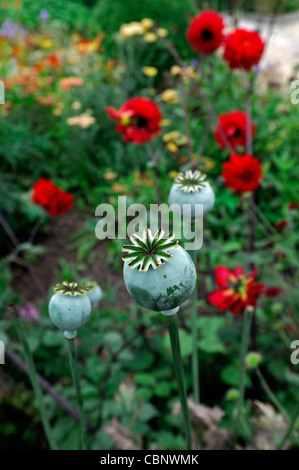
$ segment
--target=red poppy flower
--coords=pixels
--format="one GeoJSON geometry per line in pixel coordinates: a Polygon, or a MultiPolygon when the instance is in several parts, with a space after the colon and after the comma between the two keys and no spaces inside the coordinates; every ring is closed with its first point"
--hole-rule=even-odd
{"type": "Polygon", "coordinates": [[[224,38],[223,31],[225,24],[222,16],[215,12],[211,10],[206,10],[191,20],[186,36],[188,41],[192,46],[195,51],[202,52],[205,54],[210,54],[217,50],[221,44],[224,38]]]}
{"type": "Polygon", "coordinates": [[[158,106],[150,99],[139,97],[129,99],[126,103],[124,103],[119,110],[111,107],[106,108],[110,118],[117,121],[116,130],[122,134],[125,142],[133,142],[137,144],[140,144],[151,140],[154,135],[158,135],[160,131],[160,124],[162,116],[158,106]]]}
{"type": "MultiPolygon", "coordinates": [[[[218,124],[214,132],[214,136],[216,141],[221,148],[225,148],[225,143],[221,135],[220,128],[221,128],[227,139],[230,145],[234,150],[238,147],[245,147],[247,138],[247,117],[246,113],[240,110],[236,110],[223,114],[221,114],[218,119],[218,124]]],[[[253,121],[251,121],[251,133],[253,137],[255,133],[255,127],[253,121]]]]}
{"type": "Polygon", "coordinates": [[[226,162],[222,165],[224,169],[222,175],[226,183],[226,187],[233,189],[235,194],[239,193],[243,193],[249,191],[254,191],[259,187],[262,176],[262,170],[261,165],[258,159],[248,154],[241,155],[233,154],[230,157],[230,161],[226,162]]]}
{"type": "Polygon", "coordinates": [[[245,275],[244,270],[242,266],[237,266],[233,271],[224,266],[218,266],[215,270],[215,278],[216,284],[219,289],[210,293],[208,297],[209,302],[217,307],[219,311],[224,311],[229,308],[233,315],[235,315],[244,311],[244,309],[250,306],[255,307],[258,299],[263,292],[264,284],[256,282],[257,270],[256,268],[251,272],[245,275]]]}
{"type": "Polygon", "coordinates": [[[294,201],[292,202],[288,205],[289,210],[296,210],[298,207],[298,203],[294,201]]]}
{"type": "Polygon", "coordinates": [[[281,291],[282,290],[275,286],[269,286],[271,287],[267,287],[264,292],[267,297],[271,298],[275,297],[279,295],[281,291]]]}
{"type": "Polygon", "coordinates": [[[32,201],[39,205],[52,216],[56,216],[66,212],[73,206],[73,195],[64,191],[57,186],[50,180],[44,178],[40,178],[34,185],[33,189],[33,193],[31,197],[32,201]]]}
{"type": "Polygon", "coordinates": [[[231,69],[238,68],[242,68],[246,70],[250,70],[252,66],[258,64],[264,50],[265,44],[261,37],[257,31],[251,31],[240,28],[238,28],[227,36],[225,42],[225,47],[223,56],[224,60],[228,62],[228,64],[231,69]]]}
{"type": "Polygon", "coordinates": [[[282,220],[278,222],[275,225],[275,226],[277,230],[281,230],[287,226],[288,225],[288,221],[284,220],[282,220]]]}

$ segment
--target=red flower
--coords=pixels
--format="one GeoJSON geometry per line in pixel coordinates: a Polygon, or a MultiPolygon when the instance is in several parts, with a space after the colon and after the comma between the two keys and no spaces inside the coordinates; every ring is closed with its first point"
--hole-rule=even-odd
{"type": "Polygon", "coordinates": [[[252,66],[258,64],[264,50],[265,44],[261,37],[257,31],[249,31],[238,27],[236,30],[229,34],[226,38],[223,58],[227,61],[229,66],[231,69],[238,68],[242,68],[246,70],[250,70],[252,66]]]}
{"type": "Polygon", "coordinates": [[[269,286],[271,287],[266,288],[264,292],[266,296],[271,298],[279,295],[281,291],[278,287],[274,286],[269,286]]]}
{"type": "Polygon", "coordinates": [[[262,177],[262,170],[261,165],[258,159],[248,154],[241,155],[233,154],[230,157],[230,161],[226,162],[222,165],[224,169],[222,173],[222,177],[224,178],[226,183],[226,187],[233,189],[235,194],[238,193],[243,193],[249,191],[254,191],[259,187],[260,183],[259,181],[262,177]]]}
{"type": "Polygon", "coordinates": [[[150,99],[139,97],[129,99],[126,103],[124,103],[119,110],[111,107],[106,108],[110,118],[117,120],[117,124],[116,128],[123,136],[125,142],[132,142],[140,144],[151,140],[153,136],[159,134],[160,130],[160,124],[162,116],[158,106],[150,99]]]}
{"type": "Polygon", "coordinates": [[[244,309],[250,306],[255,307],[259,297],[263,292],[264,284],[256,282],[257,270],[256,268],[251,272],[245,275],[244,270],[242,266],[237,266],[233,271],[224,266],[218,266],[215,270],[215,278],[216,284],[219,289],[210,293],[208,297],[209,302],[217,307],[219,311],[224,311],[229,308],[233,315],[235,315],[244,311],[244,309]]]}
{"type": "Polygon", "coordinates": [[[50,180],[44,178],[40,178],[34,185],[33,189],[33,193],[31,197],[32,201],[41,206],[52,216],[56,216],[66,212],[73,206],[73,195],[64,191],[57,186],[50,180]]]}
{"type": "MultiPolygon", "coordinates": [[[[218,120],[218,124],[214,132],[214,136],[218,144],[221,148],[225,148],[225,143],[221,135],[220,128],[221,128],[227,139],[230,145],[234,150],[238,147],[245,147],[246,143],[247,135],[247,117],[246,113],[240,110],[236,110],[220,115],[218,120]]],[[[253,121],[251,121],[251,133],[253,137],[255,133],[255,127],[253,121]]]]}
{"type": "Polygon", "coordinates": [[[298,203],[294,201],[290,203],[289,204],[288,206],[289,210],[296,210],[298,207],[298,203]]]}
{"type": "Polygon", "coordinates": [[[278,222],[275,225],[275,226],[277,230],[281,230],[287,226],[288,225],[288,221],[284,220],[282,220],[278,222]]]}
{"type": "Polygon", "coordinates": [[[202,52],[205,54],[210,54],[217,50],[222,42],[224,38],[223,31],[225,24],[223,18],[217,13],[211,10],[206,10],[191,20],[188,30],[186,35],[187,39],[192,46],[195,51],[202,52]]]}

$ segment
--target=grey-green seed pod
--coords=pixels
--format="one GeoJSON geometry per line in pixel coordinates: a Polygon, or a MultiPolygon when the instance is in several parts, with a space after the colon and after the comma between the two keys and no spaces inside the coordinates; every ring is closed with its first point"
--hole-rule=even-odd
{"type": "Polygon", "coordinates": [[[183,204],[191,204],[191,219],[196,219],[195,204],[202,204],[203,208],[203,215],[204,215],[211,211],[214,205],[215,199],[215,194],[210,184],[206,180],[206,175],[204,175],[198,171],[193,172],[189,169],[185,174],[181,173],[177,176],[170,191],[168,201],[169,205],[176,204],[180,205],[181,212],[183,215],[183,204]]]}
{"type": "Polygon", "coordinates": [[[135,235],[131,237],[132,245],[125,245],[122,250],[127,254],[123,255],[124,265],[123,271],[124,281],[128,291],[138,304],[150,310],[162,312],[165,316],[176,313],[179,307],[190,295],[194,288],[196,280],[196,272],[194,264],[189,254],[177,242],[173,241],[174,235],[170,234],[167,238],[163,238],[164,232],[160,229],[153,237],[149,229],[145,229],[144,234],[142,239],[135,235]],[[167,252],[171,249],[171,254],[167,252]]]}
{"type": "Polygon", "coordinates": [[[82,326],[88,321],[91,311],[91,303],[87,294],[89,292],[89,288],[81,284],[65,282],[55,285],[54,290],[55,294],[51,298],[49,304],[49,314],[51,319],[55,326],[62,330],[66,339],[73,339],[76,335],[76,330],[82,326]]]}

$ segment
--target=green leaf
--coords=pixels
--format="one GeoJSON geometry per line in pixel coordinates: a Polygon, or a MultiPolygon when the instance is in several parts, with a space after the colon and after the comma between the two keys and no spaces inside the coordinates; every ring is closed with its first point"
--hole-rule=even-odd
{"type": "Polygon", "coordinates": [[[135,380],[137,384],[145,386],[148,385],[154,385],[155,381],[155,379],[150,373],[146,374],[140,373],[135,375],[135,380]]]}
{"type": "MultiPolygon", "coordinates": [[[[221,372],[221,378],[223,382],[231,386],[237,387],[239,384],[239,368],[233,365],[229,365],[225,367],[224,367],[221,372]]],[[[250,387],[251,385],[251,380],[250,378],[246,373],[245,378],[245,383],[246,387],[250,387]]]]}
{"type": "Polygon", "coordinates": [[[139,416],[139,420],[143,422],[147,422],[148,421],[159,414],[158,413],[157,409],[151,404],[149,403],[144,403],[141,408],[139,416]]]}
{"type": "Polygon", "coordinates": [[[64,342],[63,336],[61,332],[57,331],[52,331],[48,330],[48,332],[47,330],[43,336],[42,341],[42,342],[45,346],[52,347],[54,347],[61,346],[64,342]]]}

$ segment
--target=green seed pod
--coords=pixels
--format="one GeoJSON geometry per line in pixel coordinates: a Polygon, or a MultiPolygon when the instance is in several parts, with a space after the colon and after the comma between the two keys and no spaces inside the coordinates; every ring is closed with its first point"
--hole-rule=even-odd
{"type": "Polygon", "coordinates": [[[49,314],[51,319],[55,326],[62,330],[66,339],[72,339],[76,337],[76,330],[82,326],[88,321],[91,311],[91,303],[88,296],[89,289],[87,286],[73,282],[72,283],[64,282],[55,286],[54,289],[55,294],[51,298],[49,304],[49,314]]]}
{"type": "Polygon", "coordinates": [[[103,296],[103,292],[101,288],[96,282],[90,281],[91,282],[87,282],[86,285],[89,289],[89,293],[87,294],[90,300],[91,304],[95,305],[96,304],[101,300],[103,296]]]}
{"type": "Polygon", "coordinates": [[[124,265],[123,274],[125,283],[128,291],[138,304],[150,310],[158,311],[166,315],[171,315],[177,312],[179,307],[190,295],[194,288],[196,280],[196,272],[194,264],[189,254],[179,245],[177,241],[173,241],[175,235],[171,234],[164,238],[164,233],[161,229],[153,236],[149,229],[144,230],[143,239],[134,234],[130,239],[134,245],[123,245],[123,252],[127,253],[123,255],[124,265]],[[171,255],[167,252],[171,249],[171,255]]]}
{"type": "Polygon", "coordinates": [[[207,214],[213,208],[215,200],[215,194],[210,184],[206,180],[206,175],[204,175],[198,171],[193,172],[189,169],[185,174],[181,173],[175,178],[174,183],[170,191],[168,201],[169,205],[174,204],[178,204],[183,215],[183,204],[191,204],[191,219],[196,219],[195,204],[203,204],[203,215],[207,214]]]}

